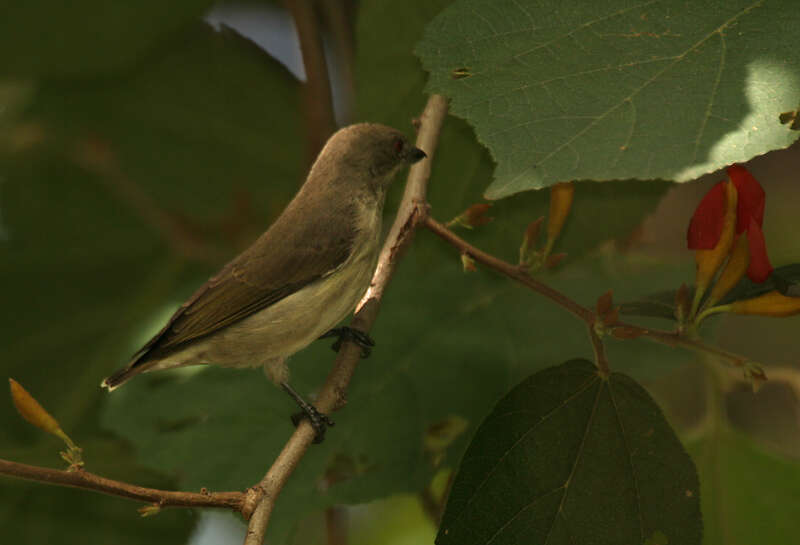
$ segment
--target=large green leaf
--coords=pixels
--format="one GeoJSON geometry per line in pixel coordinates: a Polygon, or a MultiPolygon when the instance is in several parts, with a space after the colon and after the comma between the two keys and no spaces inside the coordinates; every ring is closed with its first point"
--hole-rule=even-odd
{"type": "MultiPolygon", "coordinates": [[[[424,74],[410,52],[422,35],[425,26],[450,0],[399,2],[376,0],[360,6],[357,33],[359,47],[356,60],[357,105],[360,119],[385,123],[405,130],[425,105],[424,74]]],[[[568,252],[572,258],[582,255],[607,239],[627,236],[646,213],[654,207],[669,185],[662,181],[643,186],[632,180],[603,186],[584,182],[577,185],[573,211],[556,251],[568,252]]],[[[450,117],[445,122],[433,168],[428,197],[434,216],[443,221],[448,220],[482,199],[482,194],[491,176],[492,164],[486,150],[476,142],[474,133],[466,123],[450,117]]],[[[526,225],[531,221],[547,213],[549,198],[548,192],[530,191],[495,203],[489,214],[496,219],[491,225],[469,234],[469,239],[487,250],[515,262],[526,225]]]]}
{"type": "Polygon", "coordinates": [[[694,465],[650,396],[629,377],[615,373],[605,380],[599,376],[590,361],[574,360],[530,376],[501,399],[479,427],[459,467],[437,537],[437,544],[509,544],[513,543],[639,545],[655,543],[700,544],[702,535],[698,480],[694,465]]]}
{"type": "Polygon", "coordinates": [[[475,127],[479,140],[488,147],[497,163],[494,181],[485,192],[490,199],[573,179],[609,180],[630,178],[687,181],[723,166],[790,145],[799,135],[779,123],[779,113],[795,108],[800,94],[800,49],[793,38],[800,24],[800,15],[793,1],[781,0],[688,3],[678,0],[660,0],[644,3],[620,0],[587,3],[576,0],[457,0],[428,26],[417,51],[430,75],[429,90],[451,97],[452,111],[475,127]]]}
{"type": "Polygon", "coordinates": [[[44,76],[84,74],[109,71],[132,63],[139,59],[156,43],[169,40],[169,35],[185,25],[190,24],[215,2],[211,0],[185,0],[166,2],[155,0],[123,1],[110,3],[102,0],[81,0],[74,2],[64,2],[56,0],[27,0],[19,2],[5,2],[0,19],[0,76],[44,76]]]}

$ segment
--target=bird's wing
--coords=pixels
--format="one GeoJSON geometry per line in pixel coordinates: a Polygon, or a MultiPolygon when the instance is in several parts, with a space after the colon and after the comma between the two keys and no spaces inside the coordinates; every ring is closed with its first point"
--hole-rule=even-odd
{"type": "Polygon", "coordinates": [[[165,351],[170,351],[188,341],[211,334],[273,304],[312,282],[330,273],[343,264],[352,253],[355,236],[355,229],[347,229],[345,235],[332,233],[326,217],[296,222],[278,222],[252,245],[196,291],[175,313],[164,328],[136,354],[135,360],[142,361],[165,351]]]}

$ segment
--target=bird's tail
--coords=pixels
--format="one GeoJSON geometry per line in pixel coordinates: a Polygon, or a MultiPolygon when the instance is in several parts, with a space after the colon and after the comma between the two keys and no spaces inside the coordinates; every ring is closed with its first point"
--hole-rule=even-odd
{"type": "Polygon", "coordinates": [[[135,356],[127,365],[113,373],[102,381],[100,386],[107,389],[110,392],[128,381],[139,374],[153,370],[166,369],[186,365],[188,363],[180,360],[174,361],[169,358],[163,359],[154,358],[150,359],[148,353],[143,351],[135,356]]]}
{"type": "Polygon", "coordinates": [[[135,367],[127,366],[106,377],[101,383],[100,386],[107,389],[110,393],[112,391],[126,382],[142,370],[135,367]]]}
{"type": "Polygon", "coordinates": [[[144,353],[134,355],[134,359],[125,366],[113,373],[102,381],[100,386],[107,389],[110,392],[122,385],[135,376],[152,368],[159,362],[155,361],[149,361],[144,358],[144,353]]]}

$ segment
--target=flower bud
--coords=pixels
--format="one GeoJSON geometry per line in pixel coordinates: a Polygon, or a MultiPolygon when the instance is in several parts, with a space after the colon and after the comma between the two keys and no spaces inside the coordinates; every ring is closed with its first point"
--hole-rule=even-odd
{"type": "Polygon", "coordinates": [[[474,259],[470,255],[466,253],[461,253],[461,259],[462,265],[464,272],[474,272],[477,270],[474,259]]]}
{"type": "Polygon", "coordinates": [[[530,265],[535,261],[536,253],[536,243],[544,217],[539,217],[539,218],[529,223],[525,232],[519,254],[519,265],[530,265]]]}
{"type": "Polygon", "coordinates": [[[471,206],[461,214],[447,223],[448,228],[456,224],[469,229],[487,224],[494,219],[486,214],[491,206],[491,203],[479,203],[471,206]]]}
{"type": "Polygon", "coordinates": [[[730,311],[736,314],[749,315],[757,315],[775,317],[785,317],[800,313],[800,297],[792,297],[784,295],[776,290],[774,290],[754,298],[736,301],[729,305],[730,311]]]}
{"type": "Polygon", "coordinates": [[[549,212],[547,222],[547,239],[544,252],[545,256],[549,255],[556,241],[562,230],[572,205],[574,194],[574,184],[571,182],[561,182],[550,187],[550,201],[549,212]]]}
{"type": "Polygon", "coordinates": [[[734,237],[737,218],[736,214],[737,192],[732,182],[729,181],[723,184],[725,196],[725,205],[720,236],[715,246],[711,249],[699,249],[695,251],[696,269],[696,288],[689,318],[693,318],[698,308],[703,295],[716,274],[719,268],[730,252],[734,237]]]}
{"type": "Polygon", "coordinates": [[[23,388],[18,382],[11,378],[9,378],[10,389],[14,405],[21,416],[30,423],[46,432],[56,435],[60,437],[63,433],[58,422],[43,408],[40,403],[23,388]]]}
{"type": "Polygon", "coordinates": [[[723,270],[714,285],[705,306],[706,308],[712,306],[722,299],[741,279],[747,270],[750,261],[749,246],[747,238],[744,234],[737,237],[737,238],[730,256],[723,270]]]}

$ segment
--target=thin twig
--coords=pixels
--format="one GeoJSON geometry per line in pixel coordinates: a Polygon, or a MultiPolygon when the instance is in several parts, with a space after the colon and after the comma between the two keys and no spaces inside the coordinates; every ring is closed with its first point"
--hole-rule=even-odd
{"type": "MultiPolygon", "coordinates": [[[[590,334],[597,357],[597,347],[594,341],[602,342],[593,327],[596,319],[595,313],[589,309],[580,305],[560,292],[533,278],[523,269],[493,256],[471,245],[429,215],[423,219],[424,226],[457,249],[462,254],[466,253],[476,261],[513,279],[551,300],[584,321],[590,329],[590,334]],[[596,340],[592,335],[597,336],[596,340]]],[[[612,329],[625,330],[627,338],[644,338],[670,346],[683,348],[712,355],[728,362],[735,367],[743,367],[750,363],[749,359],[706,344],[699,340],[677,332],[646,328],[618,321],[608,326],[612,329]]],[[[604,351],[600,356],[605,360],[604,351]]]]}
{"type": "Polygon", "coordinates": [[[345,125],[352,123],[355,109],[355,76],[354,72],[355,52],[353,21],[353,9],[348,0],[322,0],[319,4],[322,10],[330,34],[332,47],[335,54],[338,79],[336,79],[338,91],[336,105],[336,116],[340,124],[345,125]]]}
{"type": "Polygon", "coordinates": [[[48,484],[85,489],[109,495],[155,504],[159,507],[217,507],[241,511],[246,494],[238,491],[228,492],[193,492],[171,491],[142,487],[106,478],[83,470],[67,471],[28,465],[0,459],[0,474],[21,479],[37,481],[48,484]]]}
{"type": "Polygon", "coordinates": [[[285,0],[286,9],[292,14],[297,32],[305,70],[306,79],[304,91],[308,152],[309,159],[316,157],[330,136],[336,129],[331,87],[322,38],[313,4],[310,0],[285,0]]]}
{"type": "Polygon", "coordinates": [[[605,348],[602,340],[595,329],[594,325],[587,325],[594,353],[596,366],[602,375],[607,378],[610,374],[610,366],[605,352],[605,348]]]}
{"type": "Polygon", "coordinates": [[[674,347],[682,347],[693,351],[710,355],[726,361],[734,367],[745,367],[751,360],[747,358],[704,343],[700,340],[695,338],[689,337],[682,333],[645,328],[631,324],[623,323],[616,324],[624,327],[638,336],[666,345],[674,347]]]}
{"type": "MultiPolygon", "coordinates": [[[[403,199],[394,223],[381,252],[377,269],[374,274],[370,288],[359,306],[350,326],[368,333],[377,316],[383,292],[396,267],[401,250],[410,242],[413,232],[425,210],[423,204],[430,172],[430,166],[447,109],[447,104],[443,96],[431,95],[422,116],[416,145],[428,153],[428,159],[415,164],[410,170],[403,199]]],[[[244,545],[260,545],[263,541],[267,526],[278,495],[314,439],[314,432],[308,421],[304,419],[291,436],[267,473],[255,489],[257,493],[255,502],[245,507],[243,514],[248,518],[251,505],[255,507],[250,518],[244,545]]],[[[333,368],[320,392],[316,404],[317,408],[325,414],[344,406],[346,390],[360,358],[361,349],[353,343],[345,342],[342,346],[333,368]]]]}
{"type": "Polygon", "coordinates": [[[478,262],[483,264],[521,283],[540,294],[550,299],[591,326],[595,320],[595,314],[587,308],[580,305],[560,292],[533,278],[523,268],[513,265],[475,247],[459,237],[445,226],[429,216],[425,218],[424,225],[435,234],[457,248],[462,254],[466,253],[478,262]]]}
{"type": "Polygon", "coordinates": [[[415,145],[426,152],[429,158],[413,165],[410,170],[403,199],[400,204],[396,218],[382,249],[370,287],[358,305],[357,309],[361,308],[369,299],[380,299],[392,273],[399,254],[411,241],[410,232],[415,226],[413,222],[423,221],[422,215],[427,216],[426,198],[428,181],[431,174],[432,163],[430,159],[435,153],[438,143],[440,131],[448,108],[446,99],[440,95],[432,95],[419,119],[420,125],[415,145]]]}

